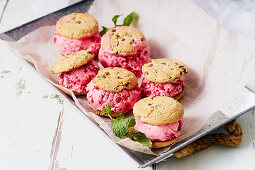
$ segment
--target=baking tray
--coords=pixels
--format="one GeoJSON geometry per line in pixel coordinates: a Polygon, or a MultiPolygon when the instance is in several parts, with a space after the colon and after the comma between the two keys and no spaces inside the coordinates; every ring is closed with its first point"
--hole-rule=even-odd
{"type": "MultiPolygon", "coordinates": [[[[139,167],[142,168],[146,167],[164,160],[172,156],[175,151],[177,151],[187,145],[208,134],[227,123],[240,116],[255,108],[255,105],[231,117],[226,116],[225,114],[220,111],[216,111],[208,120],[205,125],[200,131],[188,138],[184,140],[173,145],[170,150],[158,156],[149,155],[134,151],[128,149],[113,142],[110,138],[97,124],[92,121],[77,107],[72,99],[47,81],[43,76],[37,72],[33,65],[25,60],[23,60],[29,68],[34,71],[52,87],[56,92],[59,95],[67,102],[71,104],[77,111],[82,114],[85,119],[90,123],[103,135],[112,142],[115,147],[116,147],[126,155],[131,160],[138,164],[139,167]]],[[[94,0],[85,0],[62,9],[37,19],[6,32],[0,34],[0,39],[8,41],[16,41],[18,40],[27,34],[35,30],[40,27],[45,26],[55,25],[56,22],[60,17],[73,12],[86,12],[89,8],[93,1],[94,0]]]]}

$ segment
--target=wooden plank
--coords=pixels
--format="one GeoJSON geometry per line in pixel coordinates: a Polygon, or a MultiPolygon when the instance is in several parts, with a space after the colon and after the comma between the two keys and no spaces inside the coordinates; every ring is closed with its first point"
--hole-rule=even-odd
{"type": "Polygon", "coordinates": [[[52,142],[57,124],[58,116],[63,104],[54,96],[54,93],[45,82],[40,79],[37,74],[33,73],[30,69],[26,68],[23,62],[20,62],[16,56],[15,56],[0,43],[0,91],[1,96],[0,99],[0,132],[1,136],[0,145],[0,158],[1,162],[0,169],[47,169],[49,165],[52,142]]]}

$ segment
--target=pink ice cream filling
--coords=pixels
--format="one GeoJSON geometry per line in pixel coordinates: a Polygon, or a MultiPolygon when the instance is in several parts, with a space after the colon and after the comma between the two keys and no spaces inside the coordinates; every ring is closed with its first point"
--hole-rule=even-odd
{"type": "Polygon", "coordinates": [[[88,50],[94,53],[94,55],[97,55],[99,51],[101,44],[100,45],[101,40],[101,36],[100,36],[99,32],[96,33],[85,38],[77,39],[65,38],[67,37],[62,36],[56,32],[54,35],[54,42],[60,51],[65,54],[70,54],[74,53],[78,51],[84,50],[88,50]]]}
{"type": "MultiPolygon", "coordinates": [[[[110,43],[106,49],[104,49],[100,48],[99,53],[99,60],[101,64],[105,67],[121,67],[126,69],[132,72],[137,76],[141,76],[142,72],[142,66],[147,63],[151,62],[150,54],[151,56],[150,49],[150,48],[147,41],[137,41],[139,42],[134,41],[133,45],[134,49],[134,55],[128,55],[126,56],[115,54],[112,49],[110,45],[110,43]]],[[[101,44],[102,44],[110,39],[110,37],[105,35],[106,36],[103,36],[101,40],[101,44]]]]}
{"type": "Polygon", "coordinates": [[[62,84],[69,89],[75,92],[80,93],[86,93],[88,92],[86,88],[88,83],[96,76],[100,68],[99,67],[97,63],[93,60],[92,60],[86,65],[82,66],[78,68],[71,70],[67,72],[62,73],[59,78],[59,84],[62,84]]]}
{"type": "Polygon", "coordinates": [[[179,83],[160,83],[152,82],[148,80],[142,75],[141,80],[142,78],[142,82],[141,87],[142,91],[145,96],[149,96],[153,97],[158,96],[163,96],[174,97],[182,92],[184,87],[184,80],[183,80],[179,83]]]}
{"type": "Polygon", "coordinates": [[[151,139],[153,141],[167,141],[172,140],[180,136],[181,132],[180,131],[183,125],[184,121],[183,117],[181,120],[177,122],[171,123],[164,125],[153,125],[146,123],[143,122],[138,119],[136,119],[136,123],[135,128],[136,130],[141,132],[145,134],[147,138],[151,139]]]}
{"type": "Polygon", "coordinates": [[[88,91],[87,97],[89,104],[95,109],[100,111],[110,104],[111,106],[112,111],[116,113],[122,113],[127,111],[131,109],[136,102],[140,100],[141,96],[141,89],[137,86],[133,89],[129,90],[125,90],[125,89],[119,92],[109,92],[99,88],[91,81],[88,85],[87,89],[88,89],[89,93],[88,91]]]}

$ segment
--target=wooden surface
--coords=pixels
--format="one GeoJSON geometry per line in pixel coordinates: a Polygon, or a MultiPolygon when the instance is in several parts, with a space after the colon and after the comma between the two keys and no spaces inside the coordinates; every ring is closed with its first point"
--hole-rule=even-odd
{"type": "MultiPolygon", "coordinates": [[[[83,116],[56,94],[47,83],[28,67],[0,42],[0,102],[0,133],[1,137],[0,144],[0,169],[62,169],[74,170],[87,169],[102,169],[106,170],[123,169],[138,169],[137,166],[128,159],[107,140],[92,126],[87,122],[83,116]]],[[[183,159],[170,158],[165,161],[160,163],[153,167],[149,167],[145,169],[153,169],[164,170],[169,169],[182,170],[186,169],[191,170],[223,170],[227,169],[238,170],[240,169],[251,170],[255,169],[255,117],[253,110],[237,120],[242,125],[244,133],[244,139],[243,144],[236,148],[231,148],[219,146],[214,146],[210,148],[183,159]]],[[[17,0],[9,0],[4,12],[2,20],[0,24],[0,30],[6,30],[15,26],[23,23],[52,11],[54,8],[38,11],[27,8],[32,1],[28,0],[21,2],[17,0]],[[18,10],[14,11],[17,7],[19,7],[18,10]]],[[[217,131],[223,131],[222,128],[217,131]]]]}

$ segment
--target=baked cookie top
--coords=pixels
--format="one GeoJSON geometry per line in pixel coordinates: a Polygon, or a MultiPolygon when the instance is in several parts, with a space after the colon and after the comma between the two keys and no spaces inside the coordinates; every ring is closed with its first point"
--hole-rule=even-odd
{"type": "Polygon", "coordinates": [[[135,50],[134,48],[134,44],[140,41],[144,41],[146,40],[142,32],[139,30],[133,27],[127,26],[118,26],[107,31],[105,35],[103,36],[108,36],[109,38],[107,41],[103,42],[102,46],[103,50],[107,48],[110,43],[110,47],[111,46],[113,52],[116,54],[126,56],[134,54],[135,50]]]}
{"type": "Polygon", "coordinates": [[[87,13],[71,13],[71,14],[64,16],[57,21],[56,25],[56,29],[57,33],[67,38],[76,39],[85,38],[98,32],[98,23],[93,16],[92,16],[87,13]]]}
{"type": "Polygon", "coordinates": [[[131,72],[125,69],[118,67],[110,67],[106,68],[100,69],[96,77],[92,80],[95,85],[96,86],[106,91],[111,92],[119,92],[125,89],[130,90],[136,87],[137,85],[137,78],[134,73],[131,72]]]}
{"type": "Polygon", "coordinates": [[[189,71],[188,67],[182,62],[176,60],[170,59],[153,59],[152,62],[148,63],[143,65],[142,69],[143,75],[147,80],[158,83],[177,83],[183,80],[184,79],[184,75],[188,73],[189,71]]]}
{"type": "Polygon", "coordinates": [[[55,63],[51,66],[50,71],[50,72],[54,74],[58,74],[69,71],[71,70],[87,64],[88,62],[94,58],[94,54],[90,51],[86,50],[82,50],[73,54],[65,55],[61,58],[55,63]]]}
{"type": "Polygon", "coordinates": [[[134,106],[133,108],[133,112],[134,116],[140,120],[140,121],[154,125],[165,125],[169,123],[173,123],[178,121],[181,120],[184,114],[184,109],[182,105],[176,100],[172,98],[165,96],[158,96],[153,98],[151,97],[147,97],[138,101],[134,106]]]}

